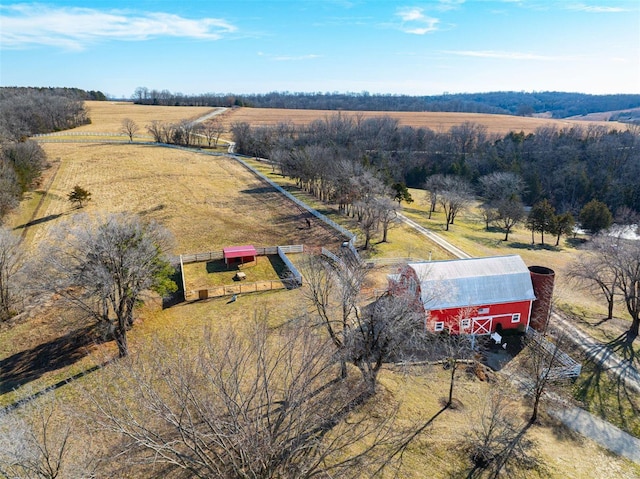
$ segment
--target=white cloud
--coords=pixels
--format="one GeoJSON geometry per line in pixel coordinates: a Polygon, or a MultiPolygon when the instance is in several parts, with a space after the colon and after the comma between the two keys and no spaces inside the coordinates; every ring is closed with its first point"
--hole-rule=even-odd
{"type": "Polygon", "coordinates": [[[273,55],[272,60],[277,61],[300,61],[316,59],[321,57],[321,55],[313,54],[307,54],[309,55],[291,56],[274,56],[273,55]]]}
{"type": "Polygon", "coordinates": [[[134,13],[129,11],[111,10],[99,10],[87,8],[67,7],[58,8],[39,4],[17,4],[0,7],[0,21],[2,25],[0,40],[4,48],[21,48],[36,45],[48,45],[77,50],[82,50],[89,44],[105,40],[140,41],[160,37],[177,37],[207,40],[217,40],[227,33],[234,32],[237,28],[224,20],[213,18],[190,19],[162,12],[150,12],[134,13]]]}
{"type": "Polygon", "coordinates": [[[566,7],[571,10],[581,11],[591,13],[619,13],[628,11],[630,10],[620,7],[613,6],[607,5],[608,6],[600,5],[590,5],[578,3],[579,4],[575,4],[569,5],[566,7]]]}
{"type": "Polygon", "coordinates": [[[568,60],[568,57],[552,56],[542,55],[524,52],[495,51],[491,50],[457,50],[455,51],[444,51],[443,54],[481,58],[491,58],[513,60],[527,60],[550,61],[568,60]]]}
{"type": "Polygon", "coordinates": [[[439,4],[436,8],[441,11],[446,11],[456,9],[466,1],[467,0],[439,0],[439,4]]]}
{"type": "Polygon", "coordinates": [[[418,7],[401,7],[396,12],[396,16],[399,17],[402,22],[400,28],[403,32],[411,34],[423,35],[438,30],[439,20],[435,18],[425,15],[423,9],[418,7]]]}

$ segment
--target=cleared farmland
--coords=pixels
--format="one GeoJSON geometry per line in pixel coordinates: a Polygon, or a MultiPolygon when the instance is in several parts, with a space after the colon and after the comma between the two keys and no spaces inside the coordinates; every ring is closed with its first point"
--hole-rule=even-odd
{"type": "Polygon", "coordinates": [[[166,122],[177,122],[181,120],[193,120],[201,117],[215,110],[215,108],[207,107],[176,107],[141,105],[136,105],[130,102],[90,101],[86,101],[85,105],[92,123],[69,131],[74,132],[119,132],[122,127],[122,121],[126,118],[133,120],[139,127],[138,134],[147,134],[146,126],[155,120],[166,122]]]}
{"type": "Polygon", "coordinates": [[[503,135],[511,131],[533,133],[537,128],[545,126],[554,126],[558,128],[564,128],[578,126],[600,125],[609,128],[626,130],[628,125],[617,122],[588,122],[576,120],[562,120],[504,115],[496,115],[469,113],[424,112],[397,112],[302,110],[254,108],[235,108],[227,112],[221,117],[227,127],[236,122],[246,122],[253,126],[260,126],[275,125],[281,122],[290,122],[296,125],[307,124],[315,120],[329,117],[339,114],[357,118],[366,118],[388,116],[398,120],[400,125],[427,128],[440,132],[448,131],[451,127],[467,122],[479,123],[487,127],[488,132],[503,135]]]}
{"type": "MultiPolygon", "coordinates": [[[[89,213],[105,213],[129,211],[157,221],[166,226],[176,237],[175,254],[211,251],[233,244],[254,244],[259,247],[283,244],[303,244],[311,246],[339,243],[342,239],[337,233],[314,220],[311,228],[307,228],[305,218],[310,216],[261,181],[237,162],[227,157],[212,156],[168,148],[140,145],[69,144],[45,143],[43,147],[50,158],[58,158],[60,162],[56,176],[39,211],[29,227],[30,243],[37,244],[46,238],[49,228],[63,220],[66,216],[79,212],[67,201],[67,196],[76,184],[92,192],[92,199],[83,210],[89,213]]],[[[13,225],[21,230],[25,223],[13,225]]]]}

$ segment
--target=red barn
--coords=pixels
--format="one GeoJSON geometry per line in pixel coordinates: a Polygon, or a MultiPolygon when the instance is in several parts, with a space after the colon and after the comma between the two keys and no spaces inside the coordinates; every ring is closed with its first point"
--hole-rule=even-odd
{"type": "Polygon", "coordinates": [[[498,331],[512,329],[524,331],[528,328],[531,314],[532,302],[536,299],[529,270],[519,255],[426,262],[408,264],[400,273],[389,277],[391,292],[400,291],[415,296],[416,303],[424,310],[426,327],[432,331],[448,331],[452,333],[466,333],[480,335],[486,335],[498,331]]]}
{"type": "Polygon", "coordinates": [[[243,246],[235,246],[223,248],[223,254],[225,262],[228,266],[234,263],[238,263],[242,264],[249,263],[256,261],[257,253],[255,248],[251,245],[247,245],[243,246]]]}

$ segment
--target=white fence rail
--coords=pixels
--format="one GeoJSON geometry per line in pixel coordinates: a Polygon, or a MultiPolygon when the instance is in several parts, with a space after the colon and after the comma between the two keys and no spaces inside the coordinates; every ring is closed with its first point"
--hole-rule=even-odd
{"type": "Polygon", "coordinates": [[[268,183],[272,187],[302,208],[310,213],[336,230],[346,237],[350,239],[350,242],[355,241],[356,235],[317,211],[299,199],[268,178],[237,155],[233,155],[235,159],[261,179],[268,183]]]}
{"type": "Polygon", "coordinates": [[[527,334],[541,347],[551,356],[556,358],[555,364],[558,364],[549,368],[548,377],[551,380],[556,380],[569,379],[577,377],[580,375],[582,365],[576,361],[567,354],[562,351],[554,344],[550,342],[540,333],[533,329],[529,328],[527,334]]]}

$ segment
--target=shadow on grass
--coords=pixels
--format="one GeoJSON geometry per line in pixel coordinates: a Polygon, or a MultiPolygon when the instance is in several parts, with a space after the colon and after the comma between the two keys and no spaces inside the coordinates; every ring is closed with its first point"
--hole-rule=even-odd
{"type": "Polygon", "coordinates": [[[637,353],[633,346],[634,337],[625,332],[613,340],[593,348],[588,353],[590,358],[583,366],[582,375],[578,378],[574,391],[574,398],[585,404],[587,410],[619,427],[625,431],[637,437],[640,433],[640,399],[637,382],[638,372],[634,363],[637,357],[637,353]],[[614,367],[605,366],[606,359],[616,353],[622,360],[618,366],[614,367]]]}
{"type": "Polygon", "coordinates": [[[239,263],[226,264],[224,260],[215,260],[206,262],[206,270],[209,274],[213,273],[217,273],[233,271],[240,271],[239,263]]]}
{"type": "MultiPolygon", "coordinates": [[[[91,346],[100,340],[96,325],[90,325],[76,330],[46,343],[41,344],[29,350],[22,351],[0,361],[0,394],[4,394],[38,379],[46,373],[70,366],[88,355],[91,346]]],[[[69,380],[65,379],[52,387],[59,387],[69,380]]],[[[94,368],[90,368],[79,375],[85,374],[94,368]]]]}
{"type": "Polygon", "coordinates": [[[32,220],[28,222],[17,226],[13,229],[17,230],[26,228],[40,224],[41,224],[54,220],[62,216],[64,214],[54,214],[52,215],[48,215],[48,216],[32,220]]]}
{"type": "Polygon", "coordinates": [[[539,250],[556,251],[560,251],[560,248],[549,244],[537,244],[518,242],[509,242],[508,245],[511,248],[518,249],[539,250]]]}
{"type": "Polygon", "coordinates": [[[260,186],[262,187],[258,187],[241,190],[240,193],[251,194],[256,194],[275,193],[276,189],[271,186],[260,186]]]}

